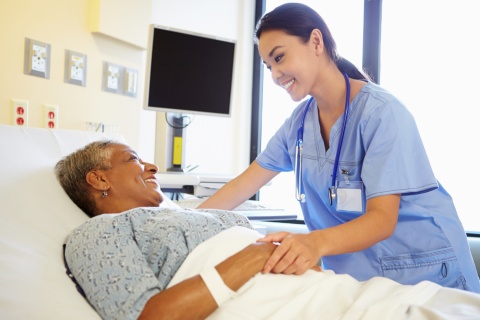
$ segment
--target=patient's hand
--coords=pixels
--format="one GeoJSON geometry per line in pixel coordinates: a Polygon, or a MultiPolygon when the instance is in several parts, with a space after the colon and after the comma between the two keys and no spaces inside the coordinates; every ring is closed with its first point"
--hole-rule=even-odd
{"type": "Polygon", "coordinates": [[[317,252],[314,241],[309,238],[309,234],[294,234],[286,232],[279,232],[277,233],[269,234],[263,238],[256,240],[262,242],[280,242],[280,244],[275,250],[264,266],[263,272],[266,273],[271,272],[275,273],[294,274],[301,275],[309,269],[320,271],[322,270],[317,264],[320,259],[320,257],[317,252]]]}

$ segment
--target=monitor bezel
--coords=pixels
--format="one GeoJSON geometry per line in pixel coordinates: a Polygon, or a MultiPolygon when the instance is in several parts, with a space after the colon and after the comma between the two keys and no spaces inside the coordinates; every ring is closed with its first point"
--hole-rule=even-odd
{"type": "Polygon", "coordinates": [[[237,48],[235,40],[192,31],[155,24],[151,24],[149,27],[149,31],[147,52],[145,78],[145,91],[143,105],[144,105],[144,109],[152,111],[169,113],[184,114],[200,115],[222,117],[231,117],[232,113],[233,90],[235,75],[236,51],[237,48]],[[152,62],[152,55],[153,51],[152,48],[154,37],[154,33],[156,29],[160,29],[168,31],[176,32],[192,36],[200,37],[231,43],[234,45],[232,61],[232,72],[229,104],[228,109],[228,113],[224,113],[194,110],[183,108],[153,106],[149,105],[150,89],[151,66],[152,62]]]}

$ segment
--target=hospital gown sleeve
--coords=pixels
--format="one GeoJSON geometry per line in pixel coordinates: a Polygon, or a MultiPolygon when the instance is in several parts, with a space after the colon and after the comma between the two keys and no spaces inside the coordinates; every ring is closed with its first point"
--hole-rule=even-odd
{"type": "Polygon", "coordinates": [[[110,224],[108,219],[92,219],[72,232],[67,242],[66,257],[67,262],[76,280],[85,292],[90,303],[103,319],[137,319],[147,301],[154,295],[160,291],[159,283],[137,245],[131,229],[127,223],[110,224]]]}

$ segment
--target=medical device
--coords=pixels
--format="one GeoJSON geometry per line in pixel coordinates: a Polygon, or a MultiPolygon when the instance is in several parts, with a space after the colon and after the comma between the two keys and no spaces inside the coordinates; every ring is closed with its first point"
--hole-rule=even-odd
{"type": "Polygon", "coordinates": [[[149,29],[146,63],[145,82],[144,108],[151,111],[164,112],[166,121],[168,125],[167,129],[166,154],[156,162],[162,162],[166,160],[167,171],[180,172],[188,172],[194,169],[186,166],[187,136],[187,127],[192,120],[191,115],[230,117],[232,112],[233,85],[234,75],[236,40],[154,24],[150,24],[149,29]]]}
{"type": "MultiPolygon", "coordinates": [[[[300,128],[298,129],[297,134],[295,158],[295,163],[294,167],[296,190],[295,195],[297,200],[303,203],[307,201],[303,191],[302,170],[303,138],[304,128],[304,124],[308,109],[314,97],[311,97],[307,103],[303,115],[300,128]]],[[[329,202],[331,206],[336,197],[335,185],[340,153],[342,146],[349,110],[350,84],[348,76],[344,73],[343,74],[346,85],[346,96],[345,107],[341,132],[335,159],[332,177],[331,187],[328,188],[329,202]]]]}
{"type": "Polygon", "coordinates": [[[144,104],[145,109],[152,111],[185,114],[230,117],[233,87],[236,40],[228,39],[206,34],[163,26],[151,24],[149,30],[149,41],[147,49],[147,59],[144,104]]]}

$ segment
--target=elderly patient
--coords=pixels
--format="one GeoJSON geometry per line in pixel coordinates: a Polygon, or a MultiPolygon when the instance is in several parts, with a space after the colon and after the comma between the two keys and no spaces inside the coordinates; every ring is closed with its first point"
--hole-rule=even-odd
{"type": "MultiPolygon", "coordinates": [[[[254,241],[262,236],[256,234],[247,218],[233,212],[214,210],[196,210],[161,207],[163,199],[155,174],[158,169],[155,165],[142,161],[129,146],[113,141],[107,140],[92,143],[60,160],[55,167],[57,178],[68,195],[91,219],[72,231],[67,240],[65,255],[67,263],[90,303],[103,319],[200,319],[215,315],[241,318],[247,315],[257,318],[288,318],[296,315],[304,318],[342,314],[362,308],[358,301],[356,308],[340,307],[342,303],[349,306],[365,286],[352,278],[327,272],[308,271],[302,276],[262,274],[261,270],[275,248],[275,244],[254,241]],[[239,248],[227,253],[214,265],[174,281],[171,281],[194,250],[215,239],[230,230],[245,231],[250,234],[250,241],[239,248]],[[313,285],[319,288],[310,299],[300,299],[282,310],[280,306],[310,292],[313,285]],[[263,308],[271,298],[280,304],[267,311],[263,308]],[[324,288],[336,281],[328,295],[322,294],[321,283],[324,288]]],[[[446,305],[443,301],[456,297],[469,306],[480,303],[480,299],[477,295],[453,289],[440,289],[438,285],[432,284],[432,288],[424,299],[415,298],[427,309],[446,305]]],[[[395,296],[415,286],[403,286],[385,278],[395,296]]],[[[200,252],[196,265],[208,256],[211,250],[200,252]]],[[[365,310],[375,302],[367,300],[365,310]]],[[[224,245],[229,241],[219,240],[224,245]]],[[[401,303],[408,305],[406,298],[401,303]]],[[[386,293],[381,293],[383,300],[386,293]]]]}
{"type": "MultiPolygon", "coordinates": [[[[169,282],[188,254],[199,244],[223,230],[235,226],[252,227],[246,218],[238,214],[222,212],[199,212],[184,210],[158,209],[163,200],[155,174],[158,169],[155,165],[143,162],[133,150],[125,145],[111,141],[101,141],[90,144],[58,162],[55,169],[58,180],[71,199],[90,217],[95,217],[75,230],[70,236],[66,249],[66,261],[90,302],[103,318],[135,319],[139,316],[146,318],[163,315],[169,318],[204,318],[217,308],[217,304],[201,277],[195,276],[171,288],[164,290],[169,282]]],[[[216,270],[225,284],[235,291],[262,268],[274,247],[270,242],[253,244],[216,266],[216,270]]]]}

